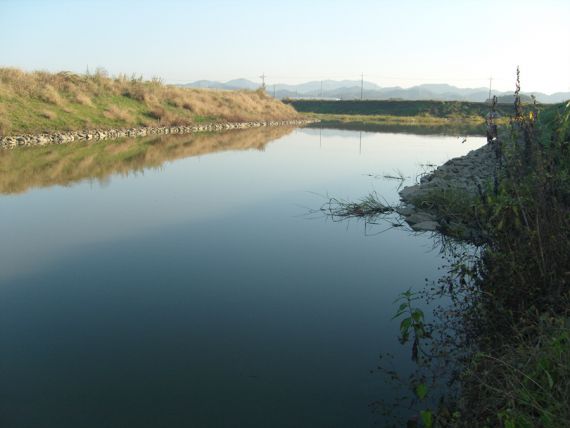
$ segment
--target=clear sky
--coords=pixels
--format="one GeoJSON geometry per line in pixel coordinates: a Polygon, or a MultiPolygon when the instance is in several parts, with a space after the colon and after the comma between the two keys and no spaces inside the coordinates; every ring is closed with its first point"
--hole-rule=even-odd
{"type": "Polygon", "coordinates": [[[225,80],[241,77],[256,80],[265,71],[268,83],[297,83],[309,80],[334,79],[359,79],[362,71],[366,79],[385,86],[410,86],[422,83],[448,83],[463,87],[488,86],[489,75],[494,77],[493,88],[503,90],[513,90],[516,65],[521,67],[523,91],[570,91],[570,0],[510,1],[480,1],[396,0],[389,1],[253,0],[230,1],[64,0],[0,0],[0,66],[12,66],[30,70],[68,70],[80,72],[100,66],[115,74],[120,72],[141,74],[147,78],[158,76],[171,83],[182,83],[200,79],[225,80]]]}

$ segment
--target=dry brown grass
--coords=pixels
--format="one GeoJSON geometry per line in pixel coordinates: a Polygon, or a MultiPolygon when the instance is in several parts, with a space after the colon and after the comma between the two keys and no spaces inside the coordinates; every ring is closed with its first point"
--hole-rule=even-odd
{"type": "Polygon", "coordinates": [[[38,98],[43,101],[47,103],[59,106],[63,104],[63,99],[55,88],[48,84],[38,90],[38,98]]]}
{"type": "Polygon", "coordinates": [[[8,135],[9,134],[11,129],[10,126],[8,118],[6,116],[6,111],[4,107],[0,103],[0,136],[8,135]]]}
{"type": "Polygon", "coordinates": [[[57,116],[58,115],[54,112],[50,110],[44,110],[39,114],[43,117],[49,120],[54,120],[57,116]]]}
{"type": "Polygon", "coordinates": [[[90,97],[82,93],[76,93],[75,96],[75,101],[80,104],[88,106],[92,106],[93,105],[92,101],[90,97]]]}
{"type": "Polygon", "coordinates": [[[149,111],[148,116],[153,119],[160,121],[164,119],[167,115],[167,113],[165,109],[161,106],[155,106],[149,111]]]}
{"type": "Polygon", "coordinates": [[[156,120],[158,125],[184,126],[192,124],[193,120],[190,118],[179,115],[170,111],[166,108],[159,105],[155,105],[157,106],[152,107],[148,113],[148,117],[154,120],[156,120]]]}
{"type": "Polygon", "coordinates": [[[133,117],[128,110],[113,105],[104,112],[105,116],[110,119],[122,121],[128,123],[133,123],[133,117]]]}
{"type": "Polygon", "coordinates": [[[5,118],[1,117],[0,118],[0,136],[3,136],[10,135],[11,131],[11,127],[9,123],[5,118]]]}
{"type": "Polygon", "coordinates": [[[113,127],[119,119],[126,126],[155,125],[184,125],[199,121],[285,120],[299,118],[299,114],[292,108],[274,99],[262,91],[225,91],[182,88],[162,84],[159,80],[145,81],[139,78],[120,75],[114,78],[107,77],[106,73],[100,69],[95,75],[79,75],[67,72],[54,73],[42,72],[25,72],[12,68],[0,68],[0,105],[4,104],[8,113],[3,118],[2,126],[3,132],[35,132],[48,126],[57,126],[68,129],[77,129],[87,122],[96,123],[98,127],[113,127]],[[59,119],[56,123],[48,123],[51,119],[40,114],[45,109],[56,111],[59,119]],[[33,122],[41,118],[47,122],[33,122]]]}

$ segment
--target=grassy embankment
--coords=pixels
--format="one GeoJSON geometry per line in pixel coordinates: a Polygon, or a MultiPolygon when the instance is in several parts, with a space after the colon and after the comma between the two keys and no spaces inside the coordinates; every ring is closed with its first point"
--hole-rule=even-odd
{"type": "Polygon", "coordinates": [[[460,406],[465,426],[470,420],[489,426],[522,427],[553,427],[570,426],[570,289],[570,103],[549,108],[540,114],[538,122],[530,118],[520,105],[515,105],[515,113],[509,135],[498,148],[502,163],[496,188],[490,185],[485,195],[463,209],[463,217],[476,215],[487,239],[474,271],[475,300],[467,317],[473,327],[478,350],[463,373],[460,406]]]}
{"type": "Polygon", "coordinates": [[[111,79],[102,72],[87,76],[69,73],[25,72],[11,68],[0,68],[0,136],[7,135],[88,129],[102,129],[156,126],[176,126],[207,122],[228,121],[286,120],[300,117],[293,108],[274,99],[262,91],[226,91],[182,88],[166,85],[157,80],[149,81],[123,75],[111,79]]]}
{"type": "MultiPolygon", "coordinates": [[[[350,129],[355,129],[364,127],[371,130],[401,131],[407,129],[433,128],[445,132],[452,132],[485,133],[485,116],[489,111],[489,105],[485,103],[462,102],[456,101],[384,101],[374,100],[362,101],[358,100],[342,101],[296,100],[284,101],[291,104],[296,110],[313,118],[321,120],[321,125],[350,129]]],[[[505,117],[512,113],[512,106],[499,106],[498,113],[505,117]]],[[[498,123],[506,123],[506,119],[500,119],[498,123]]]]}

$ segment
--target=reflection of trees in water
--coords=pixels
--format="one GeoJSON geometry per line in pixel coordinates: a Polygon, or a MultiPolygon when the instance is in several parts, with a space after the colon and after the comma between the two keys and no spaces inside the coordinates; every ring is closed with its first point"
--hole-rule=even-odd
{"type": "Polygon", "coordinates": [[[293,127],[265,127],[256,129],[238,130],[219,133],[184,135],[155,136],[136,139],[123,139],[112,141],[55,145],[40,147],[20,148],[9,151],[0,151],[0,193],[10,194],[25,192],[34,187],[45,187],[55,185],[68,185],[81,180],[94,178],[103,182],[114,174],[125,175],[151,168],[157,168],[167,161],[225,151],[254,149],[263,150],[268,143],[291,132],[293,127]]]}

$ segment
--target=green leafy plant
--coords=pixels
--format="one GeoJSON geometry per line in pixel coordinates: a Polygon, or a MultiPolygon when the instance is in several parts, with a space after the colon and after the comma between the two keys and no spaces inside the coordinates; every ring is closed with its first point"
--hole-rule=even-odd
{"type": "Polygon", "coordinates": [[[401,343],[406,343],[412,335],[412,359],[417,362],[420,352],[421,340],[429,337],[424,320],[424,314],[421,309],[413,307],[412,303],[420,299],[418,294],[409,289],[396,298],[395,303],[400,303],[397,311],[393,319],[402,317],[400,324],[400,339],[401,343]]]}

